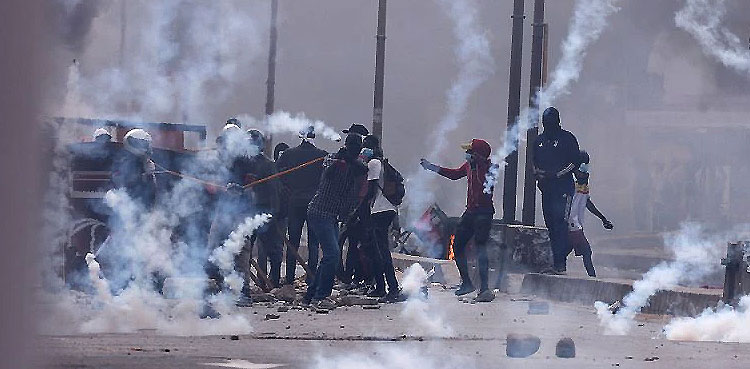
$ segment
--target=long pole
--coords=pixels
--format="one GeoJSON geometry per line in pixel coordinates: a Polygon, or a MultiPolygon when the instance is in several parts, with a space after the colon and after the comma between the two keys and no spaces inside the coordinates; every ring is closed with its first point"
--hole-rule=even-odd
{"type": "MultiPolygon", "coordinates": [[[[265,111],[266,118],[273,114],[274,110],[275,86],[276,52],[277,54],[277,22],[278,0],[271,0],[271,7],[270,36],[268,63],[267,92],[265,111]]],[[[273,138],[271,134],[267,132],[265,152],[271,154],[273,147],[273,138]]]]}
{"type": "Polygon", "coordinates": [[[373,134],[380,138],[382,143],[382,138],[383,128],[382,124],[383,104],[384,80],[385,52],[386,30],[386,0],[378,0],[378,7],[377,28],[376,39],[376,60],[375,71],[374,94],[373,121],[372,127],[373,129],[373,134]]]}
{"type": "MultiPolygon", "coordinates": [[[[514,0],[514,4],[511,47],[511,55],[509,85],[508,112],[507,130],[506,134],[509,134],[515,125],[520,112],[521,78],[523,39],[524,5],[524,0],[514,0]]],[[[518,151],[514,150],[505,159],[506,163],[504,175],[503,198],[503,220],[508,223],[515,222],[518,168],[518,151]]]]}
{"type": "MultiPolygon", "coordinates": [[[[544,48],[547,28],[544,22],[545,0],[535,0],[532,43],[530,86],[529,104],[532,106],[537,103],[536,99],[542,85],[543,74],[544,48]]],[[[533,226],[535,222],[536,198],[536,180],[533,174],[533,146],[539,133],[536,125],[527,131],[526,157],[524,179],[524,193],[522,213],[522,221],[524,225],[533,226]]]]}

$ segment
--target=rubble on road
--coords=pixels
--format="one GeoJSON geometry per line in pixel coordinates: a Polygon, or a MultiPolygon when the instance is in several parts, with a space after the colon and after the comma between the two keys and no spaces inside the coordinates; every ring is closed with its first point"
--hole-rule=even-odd
{"type": "Polygon", "coordinates": [[[506,350],[506,356],[513,358],[523,358],[528,357],[534,354],[540,349],[541,341],[539,337],[528,334],[519,334],[509,333],[506,339],[507,343],[506,350]]]}
{"type": "Polygon", "coordinates": [[[560,358],[574,358],[576,354],[575,348],[575,344],[572,338],[566,337],[559,340],[556,346],[556,356],[560,358]]]}

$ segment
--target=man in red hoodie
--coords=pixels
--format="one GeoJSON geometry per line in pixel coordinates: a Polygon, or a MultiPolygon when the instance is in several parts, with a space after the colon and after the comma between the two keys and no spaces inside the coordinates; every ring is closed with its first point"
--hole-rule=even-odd
{"type": "Polygon", "coordinates": [[[493,215],[495,211],[492,199],[494,187],[485,194],[485,183],[487,174],[492,165],[490,160],[491,148],[486,141],[479,139],[473,139],[471,143],[460,146],[466,151],[466,162],[460,167],[456,169],[444,168],[431,163],[425,159],[421,159],[421,164],[424,169],[435,172],[451,180],[456,180],[468,177],[467,203],[466,210],[460,219],[456,232],[454,244],[454,250],[456,262],[462,282],[455,294],[459,296],[473,292],[475,288],[470,279],[467,262],[466,247],[470,239],[474,237],[474,245],[478,259],[480,282],[480,290],[476,298],[476,302],[489,302],[495,299],[494,293],[488,289],[488,261],[486,245],[489,238],[493,215]]]}

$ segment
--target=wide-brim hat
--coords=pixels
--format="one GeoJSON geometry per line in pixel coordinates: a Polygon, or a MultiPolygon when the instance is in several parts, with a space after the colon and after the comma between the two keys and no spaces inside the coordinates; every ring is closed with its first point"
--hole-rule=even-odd
{"type": "Polygon", "coordinates": [[[342,132],[346,134],[353,133],[358,134],[362,136],[366,136],[369,135],[369,131],[364,125],[356,123],[353,123],[348,129],[344,129],[342,132]]]}

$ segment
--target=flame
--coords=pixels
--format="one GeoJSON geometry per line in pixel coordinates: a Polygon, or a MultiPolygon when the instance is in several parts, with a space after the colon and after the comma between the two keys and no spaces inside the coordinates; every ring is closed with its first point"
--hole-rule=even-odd
{"type": "Polygon", "coordinates": [[[449,248],[447,258],[447,260],[455,260],[454,249],[455,234],[450,236],[449,248]]]}

